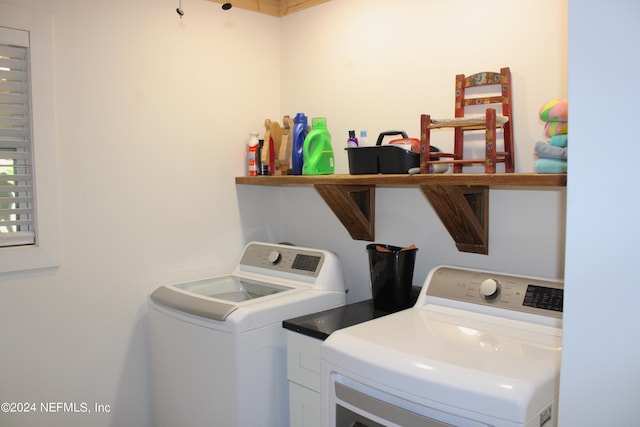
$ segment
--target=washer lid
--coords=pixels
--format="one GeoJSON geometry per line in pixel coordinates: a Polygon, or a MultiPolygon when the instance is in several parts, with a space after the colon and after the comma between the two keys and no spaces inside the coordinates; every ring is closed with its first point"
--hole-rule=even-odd
{"type": "Polygon", "coordinates": [[[426,400],[438,402],[462,409],[522,423],[557,396],[561,350],[561,335],[557,329],[453,309],[421,307],[409,309],[335,332],[322,345],[323,366],[328,363],[330,371],[357,380],[371,382],[374,387],[420,403],[426,400]]]}
{"type": "Polygon", "coordinates": [[[173,308],[180,311],[215,320],[223,321],[244,302],[250,301],[289,290],[294,288],[233,276],[225,276],[198,281],[174,285],[164,285],[155,290],[150,296],[152,300],[159,304],[173,308]]]}

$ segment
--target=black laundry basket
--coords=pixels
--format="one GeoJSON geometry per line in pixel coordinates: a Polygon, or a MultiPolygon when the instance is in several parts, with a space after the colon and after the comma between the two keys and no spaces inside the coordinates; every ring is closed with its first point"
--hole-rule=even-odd
{"type": "Polygon", "coordinates": [[[413,275],[417,248],[404,248],[383,244],[370,244],[366,246],[369,257],[372,295],[374,308],[391,312],[400,310],[410,307],[412,302],[411,297],[413,275]]]}
{"type": "MultiPolygon", "coordinates": [[[[419,141],[415,139],[410,139],[404,131],[398,130],[393,130],[380,133],[375,146],[346,148],[345,149],[348,155],[349,173],[353,175],[364,174],[406,174],[412,169],[420,167],[420,154],[417,152],[409,151],[397,145],[390,144],[382,145],[384,138],[388,136],[399,135],[406,141],[419,141]]],[[[430,146],[430,152],[439,152],[440,150],[434,146],[430,146]]],[[[433,160],[439,159],[434,157],[433,160]]]]}

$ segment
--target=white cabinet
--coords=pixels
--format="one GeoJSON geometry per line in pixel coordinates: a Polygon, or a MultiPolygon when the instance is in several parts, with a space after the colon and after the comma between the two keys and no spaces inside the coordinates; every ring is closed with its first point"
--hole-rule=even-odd
{"type": "Polygon", "coordinates": [[[287,373],[289,385],[290,413],[290,427],[321,427],[321,401],[320,397],[321,377],[321,350],[322,340],[313,338],[299,333],[287,330],[287,373]]]}

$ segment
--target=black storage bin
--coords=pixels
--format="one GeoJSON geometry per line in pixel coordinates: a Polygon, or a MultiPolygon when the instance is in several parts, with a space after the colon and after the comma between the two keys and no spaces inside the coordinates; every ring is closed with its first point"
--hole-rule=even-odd
{"type": "Polygon", "coordinates": [[[406,174],[410,168],[419,167],[419,154],[408,151],[400,147],[389,145],[381,145],[385,136],[401,135],[404,138],[408,138],[407,134],[403,131],[388,131],[383,132],[379,135],[375,146],[369,147],[364,147],[346,148],[348,154],[349,168],[350,174],[376,174],[380,173],[387,174],[406,174]]]}
{"type": "Polygon", "coordinates": [[[419,167],[419,154],[408,151],[402,148],[391,145],[381,146],[346,148],[348,152],[349,168],[349,172],[354,175],[361,174],[406,174],[412,168],[419,167]]]}
{"type": "Polygon", "coordinates": [[[350,174],[375,174],[379,173],[378,158],[378,149],[377,145],[372,147],[363,147],[345,148],[348,154],[349,170],[350,174]]]}
{"type": "MultiPolygon", "coordinates": [[[[375,146],[365,147],[346,148],[348,154],[349,170],[350,174],[356,175],[361,174],[406,174],[409,170],[420,166],[420,157],[419,153],[408,151],[401,147],[393,145],[381,145],[385,136],[400,135],[407,140],[408,136],[404,131],[387,131],[380,134],[378,138],[375,146]]],[[[431,146],[431,151],[434,152],[440,151],[435,147],[431,146]]]]}
{"type": "Polygon", "coordinates": [[[396,246],[381,244],[370,244],[366,247],[369,257],[372,296],[374,308],[391,312],[396,311],[410,307],[412,303],[411,294],[415,260],[417,248],[404,249],[396,246]]]}

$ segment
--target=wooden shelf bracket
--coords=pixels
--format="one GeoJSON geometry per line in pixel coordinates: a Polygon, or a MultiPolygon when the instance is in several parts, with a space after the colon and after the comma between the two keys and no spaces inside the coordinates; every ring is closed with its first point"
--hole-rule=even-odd
{"type": "Polygon", "coordinates": [[[343,185],[321,184],[314,184],[313,186],[350,234],[352,238],[356,240],[373,241],[375,237],[375,185],[343,185]]]}
{"type": "Polygon", "coordinates": [[[236,184],[278,186],[301,185],[312,185],[355,240],[374,241],[375,235],[375,185],[387,187],[419,187],[434,209],[436,213],[456,244],[458,251],[488,255],[489,207],[489,189],[500,187],[525,188],[566,187],[566,174],[533,174],[521,173],[487,174],[461,174],[453,174],[345,175],[236,177],[236,184]]]}
{"type": "Polygon", "coordinates": [[[459,251],[482,254],[488,254],[488,235],[489,217],[488,213],[489,199],[489,186],[441,185],[420,185],[420,189],[429,201],[443,224],[455,242],[459,251]]]}

